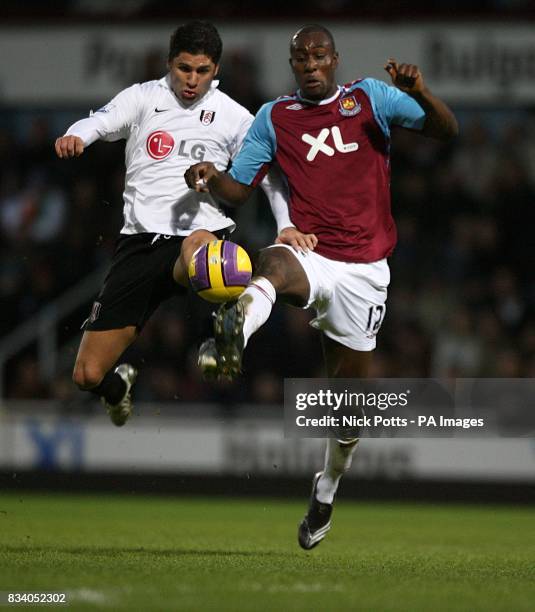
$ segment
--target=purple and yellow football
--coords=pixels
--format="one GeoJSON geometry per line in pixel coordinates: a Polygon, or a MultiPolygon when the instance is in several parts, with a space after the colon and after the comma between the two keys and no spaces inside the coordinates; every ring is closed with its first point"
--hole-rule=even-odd
{"type": "Polygon", "coordinates": [[[197,292],[199,296],[210,302],[221,303],[237,298],[244,290],[251,278],[252,272],[252,265],[248,254],[241,246],[226,240],[216,240],[202,246],[195,251],[188,267],[189,280],[193,290],[197,292]]]}

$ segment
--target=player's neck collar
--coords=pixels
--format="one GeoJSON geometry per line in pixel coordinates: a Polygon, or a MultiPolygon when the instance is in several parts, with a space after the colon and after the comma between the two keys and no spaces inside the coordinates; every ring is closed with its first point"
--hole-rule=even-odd
{"type": "Polygon", "coordinates": [[[340,95],[342,88],[338,85],[336,92],[330,97],[325,99],[319,100],[311,100],[303,97],[300,90],[297,91],[297,96],[300,100],[309,104],[318,105],[325,105],[330,103],[334,101],[340,95]]]}

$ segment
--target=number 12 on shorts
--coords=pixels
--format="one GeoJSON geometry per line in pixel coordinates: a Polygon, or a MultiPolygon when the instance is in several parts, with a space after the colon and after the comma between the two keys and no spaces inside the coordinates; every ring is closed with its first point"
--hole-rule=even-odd
{"type": "Polygon", "coordinates": [[[385,315],[386,309],[384,305],[373,305],[375,306],[370,306],[366,330],[371,335],[376,335],[380,328],[383,321],[385,315]]]}

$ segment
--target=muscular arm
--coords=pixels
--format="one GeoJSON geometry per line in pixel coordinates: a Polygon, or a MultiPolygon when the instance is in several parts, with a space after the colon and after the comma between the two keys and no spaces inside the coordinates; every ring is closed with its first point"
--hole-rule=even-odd
{"type": "Polygon", "coordinates": [[[232,207],[237,207],[245,203],[255,188],[252,186],[243,184],[235,180],[227,173],[218,171],[211,162],[204,162],[191,166],[186,172],[184,177],[188,186],[198,192],[209,192],[219,198],[232,207]]]}
{"type": "Polygon", "coordinates": [[[456,119],[449,107],[441,100],[432,94],[429,89],[425,88],[420,92],[410,93],[409,95],[414,98],[425,111],[426,117],[422,134],[429,137],[444,141],[447,141],[457,136],[459,132],[458,124],[456,119]]]}
{"type": "Polygon", "coordinates": [[[398,64],[395,59],[390,58],[384,67],[391,77],[393,85],[413,98],[425,110],[426,116],[422,134],[429,137],[444,141],[448,141],[458,135],[459,130],[457,121],[453,113],[444,102],[432,94],[425,84],[420,70],[417,66],[410,64],[398,64]]]}
{"type": "MultiPolygon", "coordinates": [[[[184,174],[184,178],[188,186],[198,192],[209,192],[234,207],[244,204],[251,194],[255,187],[238,182],[226,172],[219,172],[211,162],[201,162],[190,167],[184,174]]],[[[285,217],[291,223],[287,211],[285,216],[271,207],[276,218],[279,234],[275,242],[279,244],[288,244],[298,251],[314,250],[318,242],[317,237],[313,234],[304,234],[293,226],[283,227],[285,217]]],[[[272,175],[272,180],[276,177],[272,175]]]]}

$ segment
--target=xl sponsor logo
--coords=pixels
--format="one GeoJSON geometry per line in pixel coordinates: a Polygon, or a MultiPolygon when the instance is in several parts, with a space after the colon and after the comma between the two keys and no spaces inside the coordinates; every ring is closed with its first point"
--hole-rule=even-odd
{"type": "Polygon", "coordinates": [[[341,153],[349,153],[358,150],[359,146],[357,142],[344,143],[342,137],[340,130],[338,126],[334,126],[331,128],[323,128],[320,132],[317,137],[307,133],[303,134],[301,138],[304,142],[311,145],[308,153],[306,159],[312,163],[319,152],[323,153],[330,157],[334,156],[336,150],[341,153]],[[325,142],[331,133],[334,146],[334,148],[325,142]]]}

